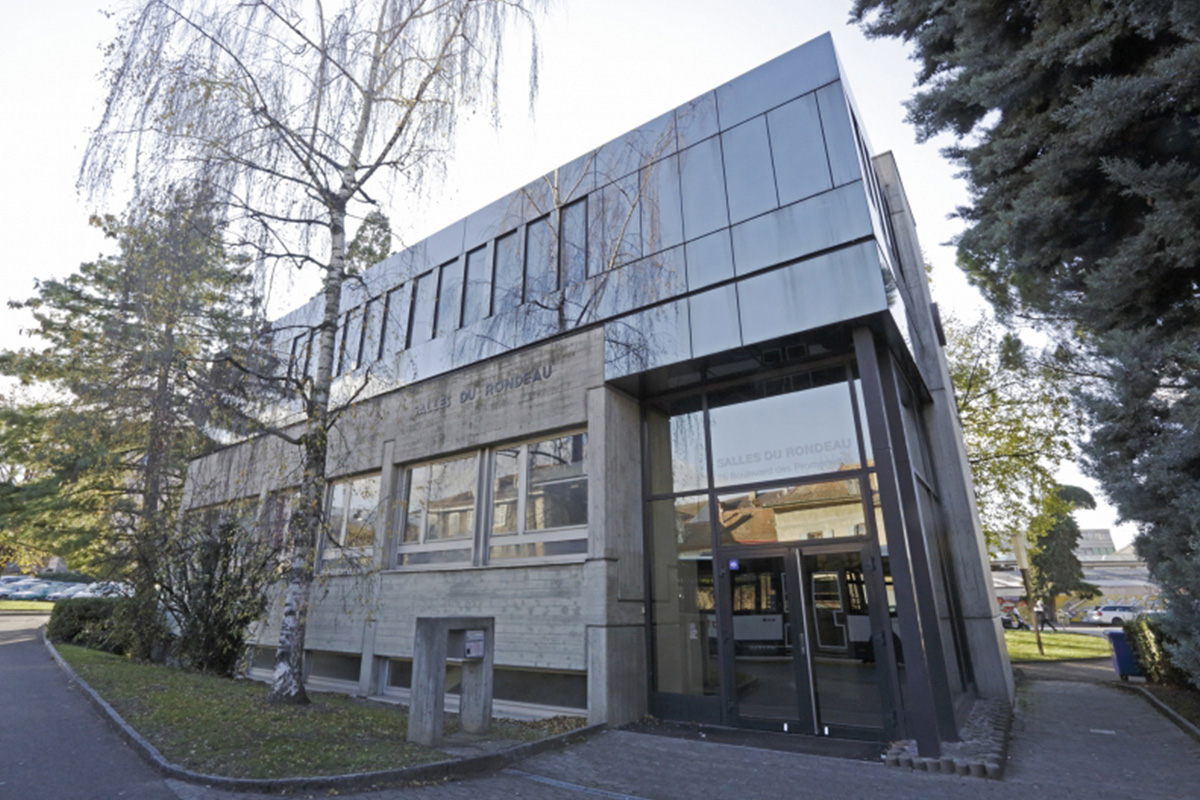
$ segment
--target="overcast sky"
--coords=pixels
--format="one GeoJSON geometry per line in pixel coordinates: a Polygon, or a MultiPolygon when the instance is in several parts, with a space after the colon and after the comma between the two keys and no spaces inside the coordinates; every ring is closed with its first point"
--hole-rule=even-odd
{"type": "MultiPolygon", "coordinates": [[[[508,86],[502,99],[503,124],[497,132],[482,120],[462,126],[457,156],[444,181],[419,202],[397,197],[387,210],[398,233],[410,243],[590,149],[826,31],[830,31],[875,152],[894,151],[915,216],[923,247],[934,268],[934,296],[944,311],[968,319],[979,313],[983,303],[956,269],[950,241],[961,227],[950,215],[966,198],[965,187],[939,153],[946,140],[917,145],[912,128],[904,123],[903,100],[912,94],[915,66],[903,45],[893,40],[868,40],[847,24],[848,0],[559,0],[541,28],[542,64],[539,98],[531,119],[523,85],[508,86]]],[[[33,291],[35,278],[63,277],[106,247],[102,239],[86,222],[91,211],[120,212],[121,208],[98,208],[75,192],[76,175],[89,128],[97,122],[103,101],[100,46],[112,36],[113,25],[99,10],[122,5],[91,0],[8,3],[6,17],[10,32],[0,53],[0,144],[6,159],[6,190],[0,194],[0,227],[9,257],[0,286],[0,300],[27,298],[33,291]]],[[[18,347],[27,317],[3,306],[0,316],[0,348],[18,347]]],[[[299,303],[316,287],[316,275],[299,275],[282,307],[299,303]]],[[[1115,527],[1111,508],[1077,516],[1083,527],[1115,527]]],[[[1119,546],[1133,538],[1133,528],[1127,525],[1114,531],[1119,546]]],[[[1061,480],[1086,484],[1076,471],[1066,470],[1061,480]]]]}

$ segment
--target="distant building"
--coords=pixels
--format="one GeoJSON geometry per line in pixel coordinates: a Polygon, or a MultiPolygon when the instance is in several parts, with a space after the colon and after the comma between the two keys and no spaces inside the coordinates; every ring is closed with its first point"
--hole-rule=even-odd
{"type": "MultiPolygon", "coordinates": [[[[307,680],[369,696],[409,698],[416,617],[439,615],[495,617],[495,692],[500,708],[534,713],[573,712],[616,725],[651,713],[667,719],[876,740],[949,741],[974,697],[1012,700],[1012,684],[937,319],[910,210],[893,159],[872,153],[826,34],[577,158],[368,270],[343,293],[334,394],[354,401],[330,435],[328,529],[317,556],[319,583],[307,620],[307,680]]],[[[295,449],[265,437],[231,446],[191,464],[185,505],[194,515],[242,507],[270,528],[283,524],[300,463],[295,449]]],[[[275,348],[289,370],[310,371],[311,331],[322,311],[318,299],[275,322],[275,348]]],[[[278,624],[274,614],[256,630],[256,676],[269,676],[278,624]]],[[[281,407],[279,425],[300,419],[281,407]]]]}
{"type": "Polygon", "coordinates": [[[1081,529],[1079,540],[1074,552],[1077,558],[1082,562],[1096,559],[1100,557],[1116,553],[1116,549],[1109,529],[1081,529]]]}

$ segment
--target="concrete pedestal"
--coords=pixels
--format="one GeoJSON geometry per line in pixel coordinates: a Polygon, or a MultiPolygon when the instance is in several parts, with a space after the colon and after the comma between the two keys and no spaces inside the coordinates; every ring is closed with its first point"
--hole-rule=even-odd
{"type": "Polygon", "coordinates": [[[493,702],[494,617],[419,617],[416,621],[415,641],[407,741],[433,746],[441,741],[443,728],[446,666],[450,659],[462,667],[460,714],[463,731],[470,733],[486,733],[490,726],[493,702]]]}

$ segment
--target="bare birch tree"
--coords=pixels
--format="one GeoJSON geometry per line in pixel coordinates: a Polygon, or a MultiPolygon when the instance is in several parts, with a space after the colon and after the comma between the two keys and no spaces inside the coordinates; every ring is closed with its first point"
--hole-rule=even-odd
{"type": "MultiPolygon", "coordinates": [[[[305,421],[300,435],[275,432],[302,449],[303,470],[298,507],[289,524],[290,563],[271,699],[276,702],[306,703],[300,668],[314,561],[313,547],[322,529],[335,334],[346,267],[347,226],[396,185],[419,186],[429,170],[438,168],[454,136],[456,115],[466,106],[496,102],[502,43],[514,23],[534,31],[534,13],[541,0],[242,0],[143,0],[125,20],[110,53],[108,101],[84,157],[79,180],[96,196],[130,176],[136,191],[172,175],[201,174],[222,193],[232,231],[264,261],[322,270],[323,313],[312,338],[316,367],[300,380],[305,421]]],[[[536,90],[537,35],[532,36],[530,90],[536,90]]]]}

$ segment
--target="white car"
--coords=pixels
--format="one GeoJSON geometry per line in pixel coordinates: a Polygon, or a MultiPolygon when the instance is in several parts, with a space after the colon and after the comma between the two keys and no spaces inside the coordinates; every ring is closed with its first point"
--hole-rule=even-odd
{"type": "Polygon", "coordinates": [[[1131,605],[1102,605],[1091,612],[1088,616],[1087,621],[1094,624],[1118,626],[1138,616],[1142,611],[1139,607],[1131,605]]]}

